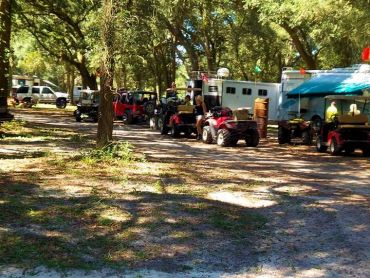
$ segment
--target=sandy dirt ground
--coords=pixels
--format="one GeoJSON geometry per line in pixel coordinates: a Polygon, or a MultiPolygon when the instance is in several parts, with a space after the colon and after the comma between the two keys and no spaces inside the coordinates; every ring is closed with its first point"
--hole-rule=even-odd
{"type": "MultiPolygon", "coordinates": [[[[149,162],[174,162],[183,175],[166,179],[182,179],[187,175],[196,177],[197,183],[193,186],[209,186],[206,198],[256,210],[268,218],[267,228],[254,243],[254,251],[240,253],[243,258],[233,257],[234,263],[227,258],[218,268],[209,267],[202,265],[186,272],[167,273],[156,269],[142,269],[122,274],[113,273],[109,270],[87,273],[75,271],[62,274],[73,277],[370,277],[370,160],[357,152],[350,156],[333,157],[328,154],[318,154],[313,146],[291,145],[278,145],[273,133],[256,148],[246,148],[241,141],[236,148],[220,148],[215,145],[206,145],[193,139],[180,138],[176,139],[161,135],[144,126],[125,126],[121,123],[115,122],[114,139],[130,141],[139,151],[144,152],[149,162]],[[254,183],[249,190],[238,190],[238,187],[254,183]],[[248,253],[251,259],[248,263],[248,253]]],[[[92,123],[76,123],[73,117],[60,115],[47,117],[33,113],[17,112],[16,117],[37,125],[41,124],[55,128],[67,127],[77,130],[83,134],[95,134],[97,125],[92,123]]],[[[21,269],[9,267],[0,269],[0,277],[19,277],[23,275],[21,269]]],[[[33,272],[34,277],[59,277],[59,273],[41,268],[33,272]]],[[[1,152],[15,151],[26,146],[2,146],[1,152]]],[[[205,250],[213,247],[204,245],[205,250]]],[[[60,151],[69,151],[67,147],[60,151]]]]}

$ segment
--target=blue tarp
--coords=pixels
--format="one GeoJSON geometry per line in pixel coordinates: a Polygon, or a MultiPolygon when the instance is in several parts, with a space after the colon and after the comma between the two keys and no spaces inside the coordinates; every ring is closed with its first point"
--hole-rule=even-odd
{"type": "Polygon", "coordinates": [[[363,74],[359,73],[355,74],[328,74],[319,75],[303,83],[299,86],[288,93],[287,95],[289,98],[306,97],[320,96],[333,95],[346,95],[350,94],[355,95],[362,95],[363,90],[370,89],[370,74],[363,74]]]}

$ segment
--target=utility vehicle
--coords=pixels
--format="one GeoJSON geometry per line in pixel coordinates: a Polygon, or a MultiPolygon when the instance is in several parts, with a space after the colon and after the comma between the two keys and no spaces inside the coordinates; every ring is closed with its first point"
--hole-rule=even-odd
{"type": "Polygon", "coordinates": [[[148,120],[154,113],[155,108],[157,99],[157,95],[155,92],[147,91],[133,91],[119,90],[113,102],[114,114],[116,119],[122,119],[125,124],[131,124],[135,122],[142,122],[148,120]]]}
{"type": "Polygon", "coordinates": [[[76,121],[81,122],[83,118],[84,119],[91,119],[95,122],[98,122],[99,100],[99,91],[93,90],[81,90],[80,93],[80,99],[77,105],[77,109],[74,113],[76,121]]]}
{"type": "Polygon", "coordinates": [[[203,142],[209,144],[216,143],[220,146],[226,147],[231,146],[235,146],[239,140],[245,140],[247,146],[256,147],[259,143],[259,134],[257,128],[257,122],[253,120],[244,119],[240,119],[236,120],[232,110],[226,107],[219,107],[215,106],[217,107],[212,108],[209,114],[207,115],[204,127],[203,128],[202,138],[203,142]]]}
{"type": "Polygon", "coordinates": [[[201,93],[201,89],[197,88],[170,88],[166,90],[166,96],[162,98],[158,107],[157,106],[155,117],[152,121],[154,125],[156,124],[161,134],[166,134],[170,133],[172,137],[178,137],[182,133],[189,137],[192,133],[196,133],[196,118],[194,112],[194,96],[201,93]],[[189,95],[191,100],[190,103],[185,104],[185,101],[183,99],[187,95],[189,95]]]}
{"type": "Polygon", "coordinates": [[[328,113],[325,113],[325,121],[317,138],[316,145],[317,151],[321,152],[325,152],[329,149],[330,154],[335,155],[340,155],[343,151],[347,154],[351,154],[357,149],[361,149],[364,156],[370,156],[370,127],[369,123],[370,109],[370,96],[327,96],[325,99],[325,111],[327,108],[329,103],[335,102],[338,110],[336,114],[332,115],[328,118],[328,113]]]}

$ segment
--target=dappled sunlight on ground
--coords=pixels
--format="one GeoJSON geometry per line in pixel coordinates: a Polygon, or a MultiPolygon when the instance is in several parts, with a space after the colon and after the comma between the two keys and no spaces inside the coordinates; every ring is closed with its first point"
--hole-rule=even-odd
{"type": "MultiPolygon", "coordinates": [[[[91,146],[97,125],[93,123],[76,123],[69,112],[34,111],[30,110],[16,110],[16,118],[29,120],[26,128],[38,127],[37,139],[30,139],[24,130],[22,138],[9,136],[0,142],[0,187],[1,193],[0,236],[8,235],[11,240],[4,242],[7,251],[17,248],[18,240],[31,240],[36,249],[26,249],[28,257],[33,252],[48,252],[39,242],[48,245],[54,253],[48,255],[56,260],[51,262],[44,258],[50,265],[67,264],[110,266],[121,264],[132,271],[128,275],[142,274],[145,278],[150,272],[156,277],[229,277],[340,277],[349,276],[366,277],[370,272],[370,161],[358,152],[351,156],[334,157],[316,152],[314,146],[294,145],[278,145],[274,133],[256,148],[246,148],[241,141],[236,148],[221,148],[215,145],[206,145],[191,138],[172,139],[140,125],[126,126],[119,122],[115,123],[114,137],[118,140],[127,140],[134,144],[136,152],[145,153],[144,157],[130,164],[100,167],[85,165],[67,158],[80,153],[80,146],[91,146]],[[70,255],[72,249],[76,257],[70,255]]],[[[91,272],[91,277],[99,277],[104,272],[91,272]]],[[[8,269],[8,274],[18,269],[8,269]]]]}

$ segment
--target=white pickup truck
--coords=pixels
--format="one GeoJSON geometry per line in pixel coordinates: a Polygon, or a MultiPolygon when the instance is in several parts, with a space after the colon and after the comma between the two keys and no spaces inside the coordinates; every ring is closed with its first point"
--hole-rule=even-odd
{"type": "Polygon", "coordinates": [[[55,104],[59,108],[65,108],[69,100],[67,93],[60,92],[56,92],[51,88],[47,86],[35,86],[31,87],[27,86],[22,86],[17,89],[16,94],[16,98],[21,102],[31,105],[37,103],[44,103],[55,104]]]}

